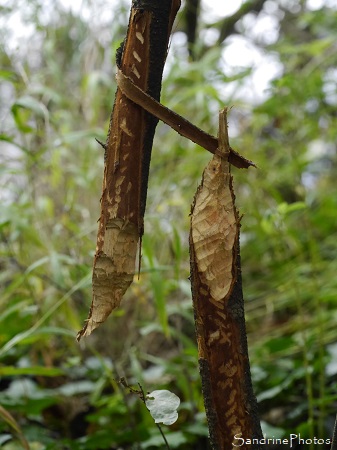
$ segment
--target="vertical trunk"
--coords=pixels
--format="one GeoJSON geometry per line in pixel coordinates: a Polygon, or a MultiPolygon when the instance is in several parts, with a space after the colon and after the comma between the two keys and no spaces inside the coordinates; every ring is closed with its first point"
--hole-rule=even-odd
{"type": "Polygon", "coordinates": [[[258,443],[246,444],[242,440],[263,438],[257,408],[257,403],[252,389],[245,326],[239,251],[239,244],[238,242],[236,267],[238,275],[231,294],[223,308],[219,308],[210,298],[210,294],[201,281],[195,261],[195,255],[191,247],[191,278],[198,345],[199,363],[205,407],[209,427],[211,443],[213,450],[228,450],[240,447],[244,450],[257,450],[262,448],[258,443]]]}
{"type": "MultiPolygon", "coordinates": [[[[93,298],[88,318],[85,325],[78,335],[78,339],[89,334],[105,320],[114,308],[118,307],[122,297],[133,280],[137,253],[140,249],[142,234],[152,145],[157,119],[145,112],[142,108],[131,101],[118,88],[115,99],[105,150],[105,161],[101,210],[93,272],[93,298]]],[[[167,53],[169,38],[173,22],[180,5],[180,0],[133,0],[126,39],[117,53],[117,63],[122,72],[130,78],[134,84],[159,101],[160,95],[162,74],[167,53]]]]}
{"type": "Polygon", "coordinates": [[[230,149],[228,141],[226,111],[220,113],[219,148],[228,159],[215,155],[204,171],[202,182],[197,191],[192,208],[190,240],[191,272],[192,293],[194,308],[199,360],[205,406],[210,432],[211,445],[214,450],[229,450],[239,447],[243,449],[260,449],[260,444],[251,444],[245,440],[263,438],[257,412],[257,405],[252,388],[245,327],[239,247],[239,216],[235,206],[235,199],[228,160],[230,149]]]}

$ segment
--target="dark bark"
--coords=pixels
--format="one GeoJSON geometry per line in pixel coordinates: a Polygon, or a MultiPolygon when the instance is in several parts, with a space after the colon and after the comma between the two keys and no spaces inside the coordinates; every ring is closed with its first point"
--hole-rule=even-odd
{"type": "Polygon", "coordinates": [[[230,150],[227,123],[227,107],[219,112],[219,151],[223,157],[215,155],[205,168],[202,179],[195,196],[191,212],[190,253],[192,297],[193,301],[200,370],[204,400],[210,435],[210,439],[213,450],[226,450],[239,447],[245,450],[257,450],[261,448],[258,440],[263,438],[257,410],[257,405],[252,386],[245,324],[239,239],[240,229],[240,217],[235,205],[235,197],[229,160],[230,150]]]}
{"type": "MultiPolygon", "coordinates": [[[[199,275],[192,244],[190,247],[191,251],[191,279],[199,357],[199,363],[205,407],[209,427],[212,450],[227,450],[233,448],[233,444],[235,435],[243,439],[263,439],[258,413],[257,403],[252,386],[245,325],[243,296],[242,289],[241,266],[238,242],[237,246],[236,270],[237,276],[232,293],[225,307],[222,311],[222,320],[217,307],[210,299],[209,291],[202,282],[199,275]],[[211,343],[212,337],[216,332],[222,337],[215,344],[211,343]],[[230,376],[223,368],[230,368],[230,376]]],[[[239,446],[244,450],[259,450],[263,448],[258,444],[244,444],[239,446]]],[[[237,446],[243,441],[236,441],[237,446]]]]}
{"type": "MultiPolygon", "coordinates": [[[[135,270],[137,251],[141,244],[144,226],[143,222],[146,204],[147,188],[152,146],[155,130],[158,120],[126,97],[121,90],[117,89],[107,140],[105,146],[105,162],[99,226],[93,272],[93,298],[88,319],[78,335],[78,339],[89,334],[103,322],[114,309],[118,307],[125,292],[132,282],[135,270]]],[[[180,0],[134,0],[131,9],[127,35],[116,56],[118,66],[135,84],[159,101],[163,69],[168,49],[168,44],[173,22],[180,5],[180,0]]]]}
{"type": "MultiPolygon", "coordinates": [[[[120,58],[120,63],[119,67],[123,73],[130,77],[137,86],[154,98],[159,101],[161,88],[162,74],[167,55],[169,39],[174,18],[180,5],[180,0],[163,0],[159,2],[155,0],[133,0],[132,10],[134,15],[131,14],[128,33],[120,58]],[[144,44],[137,42],[136,31],[131,21],[137,22],[142,21],[142,25],[149,28],[144,30],[146,34],[144,44]],[[136,47],[139,55],[142,60],[138,65],[139,79],[133,72],[133,66],[136,62],[133,54],[136,47]]],[[[120,91],[117,91],[116,98],[120,95],[125,103],[125,108],[130,109],[129,115],[137,135],[136,138],[137,144],[133,151],[133,156],[139,158],[141,164],[133,164],[131,179],[137,179],[138,170],[141,166],[141,187],[135,187],[136,192],[130,192],[127,197],[128,201],[121,205],[123,216],[127,217],[129,205],[134,203],[132,198],[138,198],[139,204],[134,206],[139,210],[137,217],[137,224],[140,234],[143,235],[143,218],[145,213],[148,178],[154,134],[158,119],[146,113],[143,109],[131,102],[122,95],[120,91]],[[138,121],[134,121],[133,110],[142,116],[140,130],[138,121]]],[[[115,121],[119,111],[114,109],[110,123],[110,128],[107,143],[108,147],[111,137],[111,130],[115,125],[115,121]]]]}

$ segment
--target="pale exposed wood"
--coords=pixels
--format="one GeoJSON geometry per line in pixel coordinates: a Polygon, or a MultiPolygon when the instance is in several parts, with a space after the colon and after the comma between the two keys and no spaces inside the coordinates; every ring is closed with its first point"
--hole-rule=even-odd
{"type": "Polygon", "coordinates": [[[223,171],[223,161],[219,156],[215,156],[205,169],[201,188],[197,192],[191,220],[192,238],[199,272],[202,280],[209,287],[212,300],[221,301],[230,293],[235,280],[235,245],[239,226],[238,215],[234,203],[234,196],[231,184],[231,175],[223,171]]]}
{"type": "Polygon", "coordinates": [[[220,145],[219,150],[224,157],[214,156],[204,171],[201,185],[196,193],[191,220],[191,226],[192,240],[199,272],[202,280],[209,288],[212,300],[219,301],[225,298],[230,293],[235,281],[235,248],[238,235],[239,220],[235,205],[235,198],[232,186],[232,177],[230,173],[228,158],[230,151],[226,122],[227,118],[226,109],[219,114],[220,145]]]}
{"type": "Polygon", "coordinates": [[[104,322],[111,312],[111,311],[119,306],[123,296],[133,280],[135,268],[135,263],[139,238],[137,229],[133,223],[127,223],[120,219],[116,218],[109,221],[106,228],[103,246],[102,250],[96,259],[93,275],[93,299],[90,314],[83,331],[80,337],[90,335],[94,329],[104,322]]]}

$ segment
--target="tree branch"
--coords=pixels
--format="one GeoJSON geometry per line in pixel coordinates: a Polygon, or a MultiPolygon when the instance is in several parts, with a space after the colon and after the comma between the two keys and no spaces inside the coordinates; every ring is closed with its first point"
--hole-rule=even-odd
{"type": "MultiPolygon", "coordinates": [[[[138,252],[140,260],[141,243],[147,192],[149,170],[153,139],[158,119],[148,114],[140,107],[131,101],[118,89],[116,95],[107,140],[105,146],[105,161],[99,225],[93,271],[93,296],[88,318],[83,328],[78,334],[78,341],[83,336],[90,335],[93,330],[99,326],[120,303],[124,294],[132,282],[138,252]]],[[[180,0],[133,0],[126,39],[116,55],[117,65],[139,88],[158,101],[160,97],[162,75],[173,21],[180,6],[180,0]]]]}
{"type": "MultiPolygon", "coordinates": [[[[121,70],[118,70],[116,76],[117,84],[125,96],[168,125],[181,135],[201,146],[213,154],[217,154],[221,156],[221,152],[218,150],[219,144],[218,139],[200,129],[178,114],[164,106],[134,84],[131,79],[123,74],[121,70]]],[[[238,168],[247,168],[251,166],[256,167],[252,161],[246,159],[230,147],[229,161],[238,168]]]]}

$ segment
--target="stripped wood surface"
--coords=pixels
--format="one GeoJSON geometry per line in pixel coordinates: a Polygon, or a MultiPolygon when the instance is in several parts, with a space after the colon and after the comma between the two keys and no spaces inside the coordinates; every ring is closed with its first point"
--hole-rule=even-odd
{"type": "Polygon", "coordinates": [[[236,278],[236,247],[239,230],[239,217],[235,205],[235,197],[232,184],[232,177],[230,173],[230,165],[228,160],[230,151],[227,132],[224,128],[227,119],[227,109],[219,113],[219,150],[223,157],[215,155],[204,170],[201,186],[199,187],[195,197],[191,219],[191,233],[195,256],[202,282],[209,287],[211,301],[221,301],[230,295],[236,278]]]}

